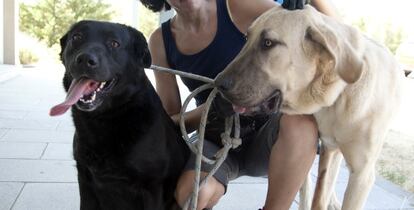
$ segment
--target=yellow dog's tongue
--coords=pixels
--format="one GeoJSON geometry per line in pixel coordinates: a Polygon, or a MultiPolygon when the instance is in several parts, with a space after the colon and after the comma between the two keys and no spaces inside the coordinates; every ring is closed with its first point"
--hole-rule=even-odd
{"type": "Polygon", "coordinates": [[[247,108],[246,107],[236,106],[238,105],[233,105],[233,108],[234,112],[241,114],[242,114],[247,111],[247,108]]]}
{"type": "Polygon", "coordinates": [[[80,99],[83,95],[87,95],[91,93],[98,87],[99,83],[93,80],[84,78],[82,78],[77,80],[73,80],[68,91],[65,101],[51,108],[49,115],[52,116],[56,116],[64,114],[68,109],[80,99]]]}

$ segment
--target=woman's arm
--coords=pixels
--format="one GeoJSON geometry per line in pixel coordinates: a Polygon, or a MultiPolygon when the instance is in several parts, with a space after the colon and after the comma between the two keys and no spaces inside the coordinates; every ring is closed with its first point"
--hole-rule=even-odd
{"type": "MultiPolygon", "coordinates": [[[[179,115],[181,107],[181,101],[178,87],[175,75],[172,74],[154,71],[155,78],[156,82],[156,88],[157,92],[161,99],[164,108],[168,114],[177,125],[179,122],[179,115]]],[[[155,31],[154,31],[149,40],[149,48],[151,53],[152,59],[152,64],[155,65],[164,67],[169,68],[166,56],[162,35],[161,28],[159,28],[155,31]]],[[[198,128],[200,122],[201,114],[205,107],[202,105],[191,111],[185,113],[185,121],[186,127],[189,132],[193,131],[198,128]]]]}
{"type": "Polygon", "coordinates": [[[246,33],[248,28],[256,18],[262,14],[266,11],[272,8],[278,4],[272,0],[227,0],[228,11],[230,15],[233,22],[236,26],[242,33],[246,33]]]}
{"type": "MultiPolygon", "coordinates": [[[[227,2],[229,13],[233,22],[236,26],[242,33],[246,33],[248,28],[253,22],[255,19],[268,10],[276,6],[280,6],[273,0],[254,0],[256,1],[248,0],[227,0],[227,2]]],[[[340,17],[336,9],[333,4],[330,0],[311,0],[311,5],[315,7],[319,11],[327,15],[335,18],[340,19],[340,17]]],[[[284,0],[287,1],[305,1],[303,0],[284,0]]]]}
{"type": "MultiPolygon", "coordinates": [[[[175,76],[172,74],[154,71],[155,78],[156,82],[156,88],[157,92],[160,97],[165,110],[170,116],[179,113],[181,106],[181,101],[179,93],[179,90],[175,76]]],[[[149,39],[149,49],[151,54],[152,60],[152,64],[155,65],[164,67],[169,68],[166,57],[164,45],[162,37],[161,28],[159,28],[153,32],[149,39]]]]}
{"type": "Polygon", "coordinates": [[[341,19],[341,18],[336,8],[333,3],[329,0],[311,0],[311,5],[317,9],[319,11],[324,14],[335,18],[339,20],[341,19]]]}

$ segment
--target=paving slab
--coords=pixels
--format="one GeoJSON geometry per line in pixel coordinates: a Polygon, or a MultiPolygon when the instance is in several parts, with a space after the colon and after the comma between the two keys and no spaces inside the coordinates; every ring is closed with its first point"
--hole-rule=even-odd
{"type": "Polygon", "coordinates": [[[79,196],[78,187],[77,183],[27,183],[24,187],[19,197],[11,210],[79,210],[79,196]]]}
{"type": "Polygon", "coordinates": [[[49,109],[58,104],[59,104],[65,100],[66,96],[66,94],[60,94],[49,98],[45,98],[39,101],[38,106],[48,107],[49,109]]]}
{"type": "Polygon", "coordinates": [[[29,98],[25,95],[16,94],[18,95],[13,94],[11,95],[6,94],[0,94],[2,98],[2,104],[12,105],[16,104],[32,106],[38,105],[41,100],[38,98],[31,98],[31,100],[29,96],[29,98]]]}
{"type": "MultiPolygon", "coordinates": [[[[39,120],[37,119],[44,120],[50,120],[67,121],[72,121],[71,115],[71,111],[69,111],[64,114],[57,117],[53,117],[49,116],[49,112],[39,111],[29,111],[25,117],[24,119],[39,120]]],[[[54,105],[52,104],[48,106],[52,107],[54,105]]]]}
{"type": "Polygon", "coordinates": [[[21,69],[17,66],[13,65],[9,65],[1,64],[0,67],[1,67],[0,72],[0,84],[19,76],[19,72],[18,69],[21,69]]]}
{"type": "Polygon", "coordinates": [[[2,119],[0,122],[0,128],[22,129],[41,130],[55,130],[59,122],[55,120],[29,120],[9,119],[2,119]]]}
{"type": "Polygon", "coordinates": [[[72,144],[66,143],[49,143],[41,159],[61,160],[73,160],[73,149],[72,144]]]}
{"type": "Polygon", "coordinates": [[[47,143],[32,143],[10,142],[0,142],[0,158],[13,159],[19,159],[17,158],[26,159],[40,159],[41,156],[46,147],[47,143]]]}
{"type": "Polygon", "coordinates": [[[22,91],[18,89],[14,90],[8,87],[9,83],[5,83],[7,84],[0,86],[0,96],[5,99],[4,102],[6,104],[11,104],[12,101],[21,100],[19,101],[24,100],[23,102],[28,102],[31,104],[36,104],[42,99],[39,99],[43,97],[35,94],[29,94],[29,91],[22,91]],[[36,101],[36,103],[33,103],[33,101],[36,101]]]}
{"type": "Polygon", "coordinates": [[[0,173],[0,182],[77,182],[77,177],[76,179],[77,174],[74,161],[52,160],[33,160],[11,159],[0,159],[0,164],[1,168],[0,173]]]}
{"type": "Polygon", "coordinates": [[[239,183],[237,184],[229,183],[226,194],[222,197],[218,204],[214,208],[214,210],[256,210],[263,207],[265,202],[267,189],[267,184],[243,184],[239,183]]]}
{"type": "Polygon", "coordinates": [[[10,209],[14,203],[22,189],[24,184],[23,183],[13,182],[0,182],[0,210],[10,210],[10,209]]]}
{"type": "Polygon", "coordinates": [[[399,207],[403,209],[414,209],[414,194],[406,191],[397,185],[377,175],[375,185],[381,188],[385,191],[389,193],[402,199],[403,201],[403,205],[402,203],[399,207]]]}
{"type": "Polygon", "coordinates": [[[246,176],[242,176],[236,179],[231,181],[230,183],[233,184],[265,184],[267,187],[268,181],[267,177],[254,177],[246,176]]]}
{"type": "MultiPolygon", "coordinates": [[[[19,84],[15,85],[11,84],[14,80],[2,84],[4,85],[0,87],[0,96],[9,97],[15,96],[15,100],[23,100],[24,104],[33,106],[38,104],[44,99],[49,98],[53,98],[57,101],[60,99],[64,99],[64,95],[63,90],[56,92],[56,89],[60,89],[60,88],[44,86],[41,88],[42,84],[36,84],[29,80],[22,82],[27,84],[19,84]],[[26,89],[24,88],[30,85],[30,89],[26,89]]],[[[43,108],[51,108],[47,106],[43,108]]],[[[15,79],[20,81],[20,79],[15,79]]]]}
{"type": "Polygon", "coordinates": [[[75,130],[75,128],[72,120],[66,120],[64,121],[60,121],[56,129],[58,131],[69,131],[74,132],[75,130]]]}
{"type": "Polygon", "coordinates": [[[2,140],[2,137],[7,133],[9,129],[1,128],[0,129],[0,140],[2,140]]]}
{"type": "MultiPolygon", "coordinates": [[[[239,182],[244,180],[237,180],[237,179],[231,182],[230,182],[226,193],[220,200],[218,204],[212,209],[217,210],[256,210],[263,207],[265,203],[266,196],[267,190],[267,184],[254,184],[248,183],[244,184],[239,182]]],[[[298,210],[298,205],[297,201],[294,201],[291,206],[290,210],[298,210]]],[[[253,178],[251,179],[257,179],[257,181],[262,182],[262,178],[253,178]]]]}
{"type": "MultiPolygon", "coordinates": [[[[0,110],[0,119],[18,119],[20,120],[24,118],[27,114],[27,112],[25,111],[20,111],[4,110],[0,110]]],[[[3,101],[3,98],[2,99],[3,101]]]]}
{"type": "MultiPolygon", "coordinates": [[[[402,198],[392,194],[393,193],[388,192],[382,188],[375,185],[374,185],[371,190],[366,203],[364,209],[369,210],[383,210],[400,209],[402,206],[404,202],[404,198],[402,198]]],[[[341,183],[336,185],[336,190],[338,198],[338,200],[342,202],[343,200],[344,195],[346,187],[346,183],[341,183]]],[[[403,209],[414,209],[414,206],[411,206],[407,203],[403,209]]]]}
{"type": "Polygon", "coordinates": [[[6,110],[23,111],[41,111],[47,113],[49,112],[50,107],[35,106],[22,104],[6,104],[0,103],[0,110],[6,110]]]}
{"type": "Polygon", "coordinates": [[[68,143],[72,143],[73,139],[74,132],[70,131],[57,131],[39,130],[17,129],[10,129],[3,137],[4,141],[25,142],[49,142],[68,143]]]}

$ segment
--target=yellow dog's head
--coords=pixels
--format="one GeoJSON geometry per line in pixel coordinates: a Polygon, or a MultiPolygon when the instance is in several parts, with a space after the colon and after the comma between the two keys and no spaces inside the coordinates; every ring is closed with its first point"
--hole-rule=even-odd
{"type": "Polygon", "coordinates": [[[288,11],[277,7],[268,11],[258,18],[247,31],[247,42],[239,54],[216,79],[216,84],[225,97],[234,104],[235,111],[245,113],[257,111],[266,112],[274,112],[280,102],[280,111],[290,114],[309,114],[317,112],[320,108],[332,105],[347,84],[355,83],[361,77],[363,66],[363,59],[360,45],[362,37],[356,30],[318,12],[310,6],[306,6],[303,10],[288,11]]]}

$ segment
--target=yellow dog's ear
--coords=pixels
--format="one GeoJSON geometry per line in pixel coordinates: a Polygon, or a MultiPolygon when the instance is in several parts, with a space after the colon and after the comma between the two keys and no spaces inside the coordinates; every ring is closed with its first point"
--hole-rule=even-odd
{"type": "Polygon", "coordinates": [[[357,39],[359,38],[357,32],[350,29],[348,27],[345,34],[336,33],[330,28],[326,25],[317,24],[319,25],[312,25],[307,28],[305,38],[317,43],[325,50],[329,53],[332,58],[334,63],[333,68],[343,80],[349,84],[356,82],[360,78],[362,71],[363,67],[363,63],[362,56],[358,55],[356,50],[354,46],[350,44],[350,41],[358,41],[357,39]]]}

